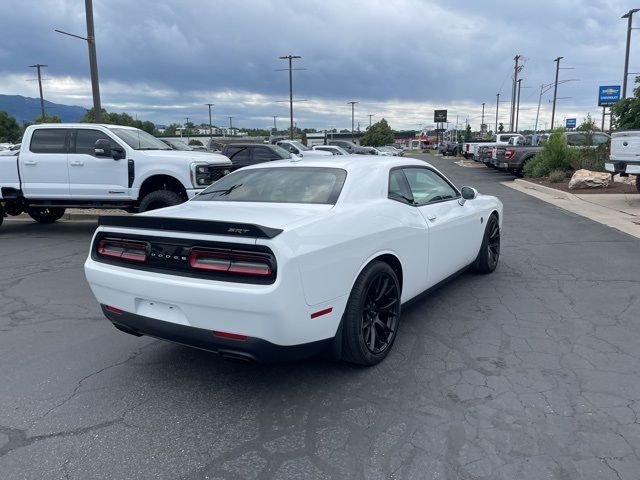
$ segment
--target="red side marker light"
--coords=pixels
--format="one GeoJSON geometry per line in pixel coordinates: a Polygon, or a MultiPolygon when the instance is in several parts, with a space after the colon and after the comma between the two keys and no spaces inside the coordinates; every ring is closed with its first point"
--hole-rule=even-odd
{"type": "Polygon", "coordinates": [[[112,306],[105,306],[105,309],[110,312],[119,315],[123,313],[123,310],[117,308],[112,306]]]}
{"type": "Polygon", "coordinates": [[[245,341],[247,340],[247,336],[233,333],[218,331],[213,331],[214,336],[240,341],[245,341]]]}
{"type": "Polygon", "coordinates": [[[332,312],[332,307],[331,307],[312,313],[311,315],[311,319],[314,319],[324,315],[328,314],[332,312]]]}

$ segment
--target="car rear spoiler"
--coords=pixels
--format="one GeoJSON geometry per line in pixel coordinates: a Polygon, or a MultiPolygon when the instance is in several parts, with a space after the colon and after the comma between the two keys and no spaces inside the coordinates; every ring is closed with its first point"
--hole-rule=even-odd
{"type": "Polygon", "coordinates": [[[152,216],[100,216],[98,219],[98,226],[104,226],[172,231],[241,237],[264,238],[270,239],[280,234],[284,230],[252,224],[190,219],[160,217],[152,216]]]}

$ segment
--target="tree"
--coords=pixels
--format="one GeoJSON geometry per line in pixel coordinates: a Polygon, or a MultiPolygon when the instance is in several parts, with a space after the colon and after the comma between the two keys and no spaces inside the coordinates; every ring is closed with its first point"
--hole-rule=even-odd
{"type": "Polygon", "coordinates": [[[498,128],[498,132],[501,133],[504,131],[504,126],[502,122],[500,122],[498,128]]]}
{"type": "Polygon", "coordinates": [[[46,123],[62,123],[62,121],[59,117],[54,115],[50,115],[45,113],[44,119],[43,119],[42,115],[38,116],[35,120],[36,125],[37,124],[46,123]]]}
{"type": "Polygon", "coordinates": [[[172,123],[165,129],[164,134],[166,136],[174,136],[178,133],[177,132],[181,127],[180,125],[176,123],[172,123]]]}
{"type": "Polygon", "coordinates": [[[22,130],[16,120],[5,112],[0,110],[0,141],[5,142],[10,142],[12,143],[17,142],[21,139],[22,135],[22,130]]]}
{"type": "Polygon", "coordinates": [[[360,145],[369,146],[377,147],[393,143],[395,139],[393,132],[387,121],[383,118],[382,120],[372,125],[360,139],[360,145]]]}
{"type": "Polygon", "coordinates": [[[189,141],[189,145],[199,146],[203,146],[203,143],[200,141],[196,139],[192,139],[189,141]]]}
{"type": "Polygon", "coordinates": [[[472,133],[471,126],[467,124],[464,135],[464,140],[467,142],[471,141],[472,137],[472,133]]]}
{"type": "Polygon", "coordinates": [[[636,87],[633,91],[633,97],[622,99],[615,103],[611,108],[611,121],[612,129],[621,130],[640,129],[640,76],[636,76],[635,79],[636,87]]]}
{"type": "MultiPolygon", "coordinates": [[[[93,108],[88,110],[80,121],[82,123],[95,123],[96,121],[95,116],[95,112],[93,108]]],[[[101,122],[107,124],[111,123],[109,119],[109,113],[105,109],[101,109],[101,122]]]]}
{"type": "Polygon", "coordinates": [[[586,132],[592,132],[597,128],[595,122],[592,118],[590,114],[588,114],[586,118],[583,121],[576,129],[577,131],[586,132]]]}

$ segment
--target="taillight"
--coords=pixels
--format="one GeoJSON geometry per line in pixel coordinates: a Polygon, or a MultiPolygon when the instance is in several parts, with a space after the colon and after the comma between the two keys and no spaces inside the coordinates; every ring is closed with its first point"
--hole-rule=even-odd
{"type": "Polygon", "coordinates": [[[98,241],[97,251],[98,255],[105,258],[124,260],[139,263],[146,263],[148,254],[149,246],[148,244],[144,242],[126,241],[118,239],[113,239],[105,238],[98,241]]]}
{"type": "Polygon", "coordinates": [[[508,149],[505,152],[505,157],[503,157],[507,160],[511,159],[514,156],[515,152],[514,150],[508,149]]]}
{"type": "Polygon", "coordinates": [[[273,274],[273,269],[270,257],[246,252],[224,251],[220,251],[209,249],[193,248],[189,255],[189,264],[192,269],[251,276],[268,277],[273,274]]]}

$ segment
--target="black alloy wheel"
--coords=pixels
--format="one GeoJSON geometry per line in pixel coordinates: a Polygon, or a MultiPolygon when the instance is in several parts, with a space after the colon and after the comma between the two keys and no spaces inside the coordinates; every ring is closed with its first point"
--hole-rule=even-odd
{"type": "Polygon", "coordinates": [[[358,277],[349,298],[343,319],[343,359],[353,363],[370,366],[376,364],[386,357],[395,340],[399,323],[401,308],[401,290],[397,276],[393,269],[386,263],[374,261],[365,268],[358,277]]]}
{"type": "Polygon", "coordinates": [[[483,239],[480,251],[472,266],[473,270],[479,273],[491,273],[496,269],[500,255],[500,228],[498,219],[496,215],[492,213],[487,222],[483,239]]]}
{"type": "Polygon", "coordinates": [[[396,332],[399,314],[399,297],[398,286],[392,277],[386,272],[381,272],[371,280],[365,298],[365,303],[362,310],[362,319],[361,330],[362,340],[371,354],[377,355],[386,350],[392,343],[396,332]]]}

